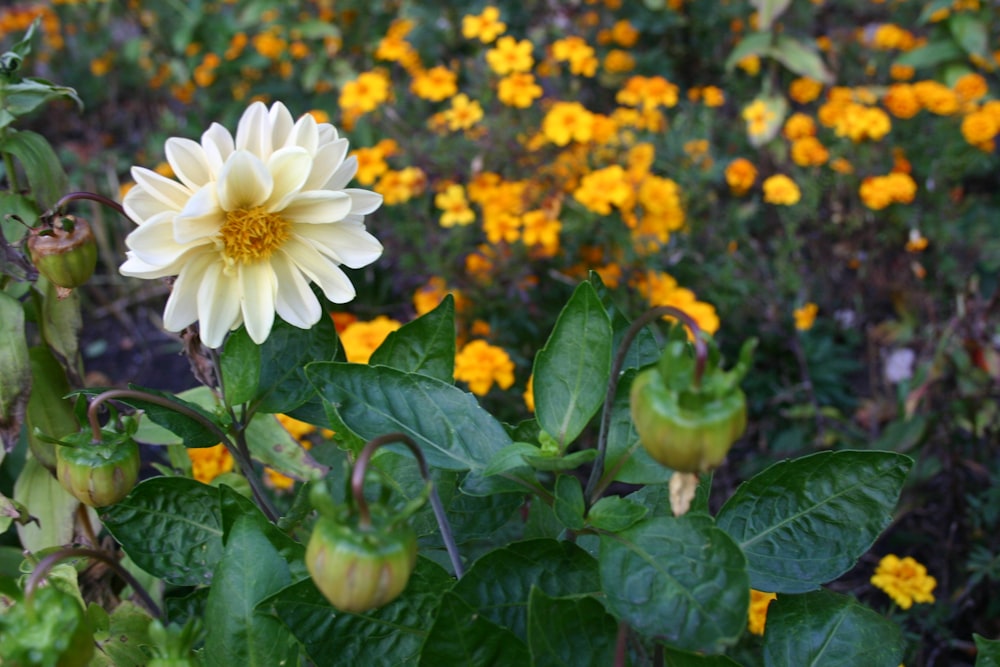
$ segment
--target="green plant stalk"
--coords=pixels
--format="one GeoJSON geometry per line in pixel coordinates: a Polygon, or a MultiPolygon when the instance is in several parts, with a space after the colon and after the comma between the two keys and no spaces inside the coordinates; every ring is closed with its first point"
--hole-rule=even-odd
{"type": "Polygon", "coordinates": [[[598,453],[585,488],[585,496],[589,507],[597,501],[610,482],[610,479],[602,479],[604,470],[612,406],[627,352],[641,329],[648,324],[664,316],[674,316],[692,331],[696,353],[696,363],[694,381],[695,386],[699,385],[707,359],[707,347],[702,337],[702,332],[696,321],[684,311],[672,306],[657,306],[646,311],[632,322],[623,337],[613,361],[603,406],[597,445],[598,453]]]}
{"type": "Polygon", "coordinates": [[[464,567],[442,503],[430,475],[426,461],[418,445],[405,433],[397,432],[379,436],[368,441],[362,449],[353,468],[351,478],[351,493],[360,515],[359,526],[365,528],[371,526],[371,514],[363,493],[364,481],[371,458],[379,447],[397,442],[404,444],[411,452],[417,460],[421,476],[429,486],[429,499],[448,554],[457,577],[461,578],[464,573],[464,567]]]}
{"type": "Polygon", "coordinates": [[[163,613],[150,595],[136,578],[120,564],[118,560],[107,553],[93,549],[76,547],[60,549],[44,557],[33,569],[25,585],[25,595],[27,599],[33,595],[35,590],[55,565],[64,560],[80,557],[99,560],[109,566],[126,584],[130,586],[150,613],[157,619],[163,619],[163,613]]]}
{"type": "Polygon", "coordinates": [[[268,498],[260,480],[256,476],[245,438],[245,431],[242,426],[237,431],[235,444],[219,426],[196,411],[184,405],[156,395],[133,389],[111,389],[96,396],[90,404],[87,411],[88,419],[95,442],[100,440],[100,425],[97,413],[100,404],[107,400],[118,398],[134,398],[168,408],[197,421],[219,438],[219,442],[224,445],[238,463],[243,474],[247,479],[256,502],[271,522],[275,522],[280,517],[268,498]]]}

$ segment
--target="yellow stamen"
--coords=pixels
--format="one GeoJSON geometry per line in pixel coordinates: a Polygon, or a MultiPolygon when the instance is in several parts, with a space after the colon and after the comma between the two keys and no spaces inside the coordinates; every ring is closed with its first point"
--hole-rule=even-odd
{"type": "Polygon", "coordinates": [[[248,209],[237,209],[226,212],[226,221],[221,228],[220,233],[226,257],[232,261],[244,263],[268,259],[273,251],[283,245],[290,235],[288,222],[278,215],[268,212],[260,206],[248,209]]]}

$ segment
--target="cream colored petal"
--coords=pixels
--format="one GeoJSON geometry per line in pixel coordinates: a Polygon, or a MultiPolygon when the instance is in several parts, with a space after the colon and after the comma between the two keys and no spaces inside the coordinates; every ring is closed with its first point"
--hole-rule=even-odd
{"type": "Polygon", "coordinates": [[[305,329],[312,327],[322,317],[322,309],[308,282],[301,272],[289,259],[284,253],[279,252],[272,255],[271,262],[277,281],[277,290],[275,302],[275,311],[283,320],[295,326],[305,329]]]}
{"type": "Polygon", "coordinates": [[[167,211],[176,213],[176,209],[164,203],[142,187],[137,185],[128,191],[122,201],[122,205],[128,217],[137,225],[142,224],[150,218],[167,211]]]}
{"type": "Polygon", "coordinates": [[[359,268],[370,264],[379,258],[383,251],[382,244],[361,225],[339,223],[328,225],[297,225],[293,228],[295,234],[311,243],[318,251],[340,263],[352,268],[359,268]]]}
{"type": "Polygon", "coordinates": [[[173,137],[167,140],[165,146],[166,158],[177,178],[192,191],[199,189],[211,180],[211,171],[204,148],[198,143],[189,139],[173,137]]]}
{"type": "Polygon", "coordinates": [[[281,216],[290,223],[319,224],[338,222],[350,213],[352,202],[350,196],[344,193],[324,190],[316,190],[299,193],[290,199],[281,212],[281,216]]]}
{"type": "Polygon", "coordinates": [[[211,173],[217,175],[221,170],[225,162],[235,149],[235,143],[233,137],[227,129],[218,123],[214,123],[202,134],[201,141],[211,173]]]}
{"type": "Polygon", "coordinates": [[[260,206],[271,196],[274,183],[272,175],[263,161],[255,155],[245,150],[237,150],[229,157],[219,175],[217,195],[219,204],[225,211],[260,206]]]}
{"type": "Polygon", "coordinates": [[[321,145],[313,157],[312,171],[302,189],[307,190],[324,189],[324,186],[343,163],[349,147],[349,142],[345,139],[339,139],[325,145],[321,145]]]}
{"type": "Polygon", "coordinates": [[[308,177],[312,166],[312,159],[306,149],[297,146],[280,149],[274,152],[267,162],[267,167],[273,179],[273,189],[269,198],[263,205],[270,212],[280,211],[290,199],[297,195],[308,177]]]}
{"type": "Polygon", "coordinates": [[[181,210],[192,193],[188,188],[174,180],[166,178],[151,170],[141,167],[132,167],[131,174],[138,187],[142,187],[150,196],[156,199],[166,206],[176,211],[181,210]]]}
{"type": "Polygon", "coordinates": [[[263,343],[269,335],[273,324],[275,312],[275,296],[277,289],[275,275],[268,261],[241,264],[238,271],[240,287],[242,316],[249,336],[257,344],[263,343]]]}
{"type": "Polygon", "coordinates": [[[208,264],[197,289],[198,317],[200,324],[200,337],[204,345],[210,348],[220,348],[227,333],[241,323],[239,283],[235,277],[224,273],[222,262],[208,264]]]}
{"type": "Polygon", "coordinates": [[[268,118],[272,129],[271,134],[271,146],[273,150],[289,145],[287,142],[295,122],[290,112],[284,104],[280,102],[275,102],[271,107],[268,114],[268,118]]]}
{"type": "Polygon", "coordinates": [[[183,253],[192,247],[190,244],[183,244],[177,243],[174,237],[173,224],[176,214],[172,212],[165,212],[151,219],[144,224],[134,229],[125,239],[125,244],[135,255],[148,264],[161,266],[172,263],[183,253]]]}
{"type": "Polygon", "coordinates": [[[319,145],[319,135],[316,121],[311,114],[305,114],[294,123],[283,144],[285,146],[298,146],[306,149],[310,155],[315,155],[319,145]]]}
{"type": "Polygon", "coordinates": [[[319,123],[317,128],[318,132],[319,145],[322,146],[335,140],[339,139],[339,134],[335,127],[329,123],[319,123]]]}
{"type": "Polygon", "coordinates": [[[367,190],[355,188],[348,188],[343,191],[350,195],[352,200],[351,214],[368,215],[380,207],[383,201],[383,195],[367,190]]]}
{"type": "Polygon", "coordinates": [[[185,207],[176,217],[174,223],[174,238],[179,243],[184,244],[212,237],[218,234],[226,219],[225,214],[218,202],[215,183],[210,183],[197,191],[190,199],[185,207]]]}
{"type": "Polygon", "coordinates": [[[358,169],[356,156],[351,156],[344,161],[330,177],[323,187],[323,189],[332,190],[343,190],[354,177],[358,169]]]}
{"type": "Polygon", "coordinates": [[[353,299],[356,295],[356,291],[345,273],[322,255],[308,243],[293,236],[279,250],[313,282],[319,285],[327,299],[335,303],[345,303],[353,299]]]}
{"type": "Polygon", "coordinates": [[[266,160],[272,153],[270,120],[266,106],[261,102],[255,102],[248,107],[239,121],[235,141],[237,151],[249,151],[257,156],[262,160],[266,160]]]}
{"type": "Polygon", "coordinates": [[[218,255],[213,252],[204,252],[194,257],[183,267],[174,283],[164,311],[163,320],[164,327],[169,331],[180,331],[195,322],[198,318],[198,291],[205,273],[211,263],[220,261],[218,255]]]}
{"type": "Polygon", "coordinates": [[[182,266],[183,254],[175,264],[165,266],[150,264],[137,257],[133,251],[126,251],[126,261],[119,267],[119,271],[122,275],[144,279],[156,279],[168,277],[177,274],[182,266]]]}

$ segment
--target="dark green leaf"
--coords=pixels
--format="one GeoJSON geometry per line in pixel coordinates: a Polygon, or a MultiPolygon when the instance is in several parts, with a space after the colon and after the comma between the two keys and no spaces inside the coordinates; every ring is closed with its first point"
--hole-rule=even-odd
{"type": "Polygon", "coordinates": [[[553,456],[544,454],[522,454],[523,459],[532,467],[540,471],[562,471],[573,470],[596,459],[597,455],[597,449],[585,449],[571,453],[553,456]]]}
{"type": "Polygon", "coordinates": [[[741,667],[739,663],[723,655],[709,656],[679,650],[668,647],[664,647],[664,667],[741,667]]]}
{"type": "Polygon", "coordinates": [[[512,631],[520,640],[527,640],[527,607],[532,586],[539,586],[545,593],[554,597],[581,596],[599,593],[600,587],[596,560],[573,543],[546,539],[538,539],[514,543],[486,554],[475,562],[453,588],[453,592],[486,619],[512,631]]]}
{"type": "MultiPolygon", "coordinates": [[[[75,90],[67,87],[57,86],[50,82],[39,78],[26,78],[16,83],[7,83],[4,87],[4,93],[0,100],[0,129],[4,128],[16,119],[33,111],[50,100],[65,98],[75,101],[81,110],[83,105],[75,90]]],[[[5,144],[0,150],[15,153],[14,149],[7,148],[5,144]]],[[[51,206],[56,200],[44,200],[47,206],[51,206]]]]}
{"type": "Polygon", "coordinates": [[[152,618],[145,611],[133,603],[126,600],[121,602],[110,615],[107,627],[94,634],[94,639],[98,649],[88,667],[140,667],[147,664],[148,657],[141,647],[151,643],[148,634],[148,627],[152,618]]]}
{"type": "Polygon", "coordinates": [[[288,663],[296,654],[298,649],[288,628],[274,617],[255,610],[257,603],[291,583],[287,564],[278,552],[261,532],[251,516],[245,515],[238,518],[227,536],[224,553],[216,569],[207,603],[205,620],[206,636],[202,658],[206,667],[232,667],[236,665],[251,667],[271,667],[288,663]]]}
{"type": "Polygon", "coordinates": [[[901,66],[908,66],[918,69],[932,67],[948,62],[959,60],[964,60],[966,56],[962,49],[952,40],[945,41],[934,41],[924,46],[916,48],[903,54],[896,58],[893,64],[901,66]]]}
{"type": "Polygon", "coordinates": [[[104,510],[100,520],[137,566],[169,583],[177,585],[201,585],[211,583],[213,570],[223,554],[222,520],[218,497],[218,489],[185,477],[154,477],[139,483],[124,500],[104,510]]]}
{"type": "Polygon", "coordinates": [[[988,639],[978,634],[973,633],[973,637],[977,650],[977,654],[975,667],[1000,667],[1000,640],[994,640],[988,639]]]}
{"type": "Polygon", "coordinates": [[[268,540],[273,548],[286,562],[292,581],[299,581],[309,576],[304,564],[305,546],[291,538],[268,520],[253,501],[224,484],[218,488],[224,535],[229,535],[238,520],[245,519],[261,534],[268,540]]]}
{"type": "Polygon", "coordinates": [[[547,595],[539,588],[532,587],[529,598],[528,623],[528,641],[533,667],[577,667],[583,665],[614,665],[618,622],[592,597],[566,598],[554,598],[547,595]]]}
{"type": "Polygon", "coordinates": [[[787,35],[782,34],[777,37],[776,43],[771,50],[772,56],[794,73],[820,82],[829,85],[833,82],[833,75],[826,66],[818,52],[800,41],[787,35]]]}
{"type": "Polygon", "coordinates": [[[257,395],[261,369],[261,349],[249,336],[244,326],[227,336],[221,357],[221,371],[226,400],[229,405],[238,405],[251,400],[257,395]]]}
{"type": "Polygon", "coordinates": [[[577,437],[601,406],[606,392],[610,371],[612,352],[612,332],[610,319],[593,286],[588,281],[579,285],[561,313],[543,349],[538,352],[533,369],[533,385],[537,419],[543,430],[556,439],[563,451],[577,437]]]}
{"type": "Polygon", "coordinates": [[[540,451],[539,446],[526,442],[513,442],[497,452],[482,472],[484,476],[496,475],[510,470],[527,466],[524,456],[538,455],[540,451]]]}
{"type": "Polygon", "coordinates": [[[659,637],[680,648],[718,654],[738,639],[746,627],[750,587],[745,558],[734,541],[713,524],[710,517],[686,515],[677,518],[657,517],[644,520],[620,534],[601,535],[600,556],[600,575],[608,607],[636,630],[649,637],[659,637]]]}
{"type": "Polygon", "coordinates": [[[260,347],[262,364],[256,410],[270,413],[286,413],[302,405],[315,395],[315,391],[305,375],[305,365],[312,361],[333,361],[344,358],[332,319],[325,317],[310,329],[304,330],[279,320],[275,324],[268,338],[260,347]]]}
{"type": "Polygon", "coordinates": [[[421,647],[432,625],[436,609],[444,592],[454,581],[440,566],[425,558],[418,558],[417,564],[403,593],[388,605],[359,615],[337,612],[316,588],[311,579],[289,586],[261,602],[257,609],[281,620],[292,632],[318,667],[353,667],[357,665],[377,665],[396,666],[417,664],[421,647]]]}
{"type": "Polygon", "coordinates": [[[581,530],[584,526],[584,518],[585,504],[581,482],[575,476],[565,475],[559,475],[556,482],[554,508],[556,515],[564,526],[574,531],[581,530]]]}
{"type": "MultiPolygon", "coordinates": [[[[635,336],[624,358],[622,369],[641,368],[657,360],[660,355],[660,347],[651,329],[647,326],[642,328],[635,336]]],[[[597,272],[591,272],[590,281],[597,292],[611,319],[613,331],[613,350],[617,352],[627,331],[631,324],[629,318],[622,312],[614,301],[611,293],[604,285],[597,272]]]]}
{"type": "Polygon", "coordinates": [[[369,364],[374,365],[386,365],[406,372],[423,374],[448,383],[453,383],[456,336],[454,316],[454,298],[449,293],[435,309],[391,332],[383,343],[372,355],[369,364]]]}
{"type": "Polygon", "coordinates": [[[955,12],[948,19],[949,30],[956,41],[968,55],[977,57],[987,61],[991,56],[989,49],[989,30],[987,22],[979,14],[970,12],[955,12]]]}
{"type": "Polygon", "coordinates": [[[896,667],[902,662],[904,642],[899,626],[850,597],[823,589],[813,592],[796,595],[779,595],[769,606],[764,638],[763,654],[765,667],[828,667],[848,665],[862,665],[876,667],[896,667]]]}
{"type": "Polygon", "coordinates": [[[216,422],[215,416],[198,403],[215,399],[208,387],[199,387],[197,391],[193,390],[184,394],[200,401],[196,402],[165,392],[130,384],[129,388],[156,396],[170,404],[177,405],[183,412],[155,403],[130,396],[118,398],[121,402],[143,411],[150,420],[178,436],[186,447],[196,448],[213,446],[220,443],[219,435],[205,425],[202,420],[212,423],[216,422]],[[198,414],[201,419],[191,416],[188,411],[198,414]]]}
{"type": "Polygon", "coordinates": [[[427,667],[440,667],[444,665],[459,667],[477,667],[485,665],[530,665],[530,656],[525,644],[507,629],[497,625],[481,615],[474,608],[453,593],[448,593],[442,598],[437,616],[421,652],[419,665],[427,667]]]}
{"type": "Polygon", "coordinates": [[[31,391],[32,377],[29,349],[26,336],[24,310],[20,302],[0,290],[0,370],[4,379],[0,383],[0,452],[5,453],[13,450],[19,439],[31,391]]]}
{"type": "MultiPolygon", "coordinates": [[[[67,178],[60,161],[52,147],[42,135],[28,130],[9,130],[7,136],[0,140],[0,152],[6,152],[15,156],[23,167],[32,193],[39,206],[43,208],[51,207],[67,190],[67,178]]],[[[7,85],[4,90],[5,96],[3,100],[9,104],[6,94],[12,87],[7,85]]]]}
{"type": "Polygon", "coordinates": [[[888,524],[912,460],[900,454],[874,451],[829,451],[775,464],[741,485],[723,506],[717,517],[717,524],[738,542],[747,556],[752,587],[763,591],[783,593],[806,592],[838,577],[852,567],[888,524]]]}
{"type": "Polygon", "coordinates": [[[617,496],[609,496],[599,499],[591,508],[587,515],[587,523],[600,530],[612,532],[617,532],[627,529],[645,517],[648,512],[647,508],[628,499],[617,496]]]}
{"type": "Polygon", "coordinates": [[[429,465],[446,469],[482,471],[499,450],[512,442],[501,424],[482,408],[472,395],[444,382],[419,374],[408,374],[390,367],[342,363],[312,363],[307,370],[307,375],[325,401],[333,405],[341,419],[353,432],[366,439],[393,432],[403,432],[413,438],[424,454],[429,465]]]}
{"type": "MultiPolygon", "coordinates": [[[[29,227],[34,227],[39,217],[39,208],[35,202],[24,195],[10,192],[0,192],[0,209],[3,213],[0,217],[0,230],[2,230],[2,237],[10,244],[17,244],[27,233],[29,227]]],[[[0,269],[4,269],[4,275],[14,275],[11,264],[3,265],[5,259],[3,253],[0,253],[0,269]]]]}
{"type": "Polygon", "coordinates": [[[756,55],[760,56],[766,54],[770,48],[772,37],[770,33],[762,32],[754,32],[741,39],[730,54],[725,63],[725,69],[731,71],[740,61],[749,56],[756,55]]]}

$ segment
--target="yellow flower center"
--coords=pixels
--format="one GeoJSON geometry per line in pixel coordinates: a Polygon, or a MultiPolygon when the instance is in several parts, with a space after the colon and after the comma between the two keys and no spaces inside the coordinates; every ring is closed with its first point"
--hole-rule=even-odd
{"type": "Polygon", "coordinates": [[[221,229],[220,233],[226,257],[235,262],[247,263],[259,260],[268,260],[273,251],[285,243],[290,235],[288,222],[278,215],[268,212],[260,206],[248,209],[237,209],[226,212],[226,220],[221,229]]]}

